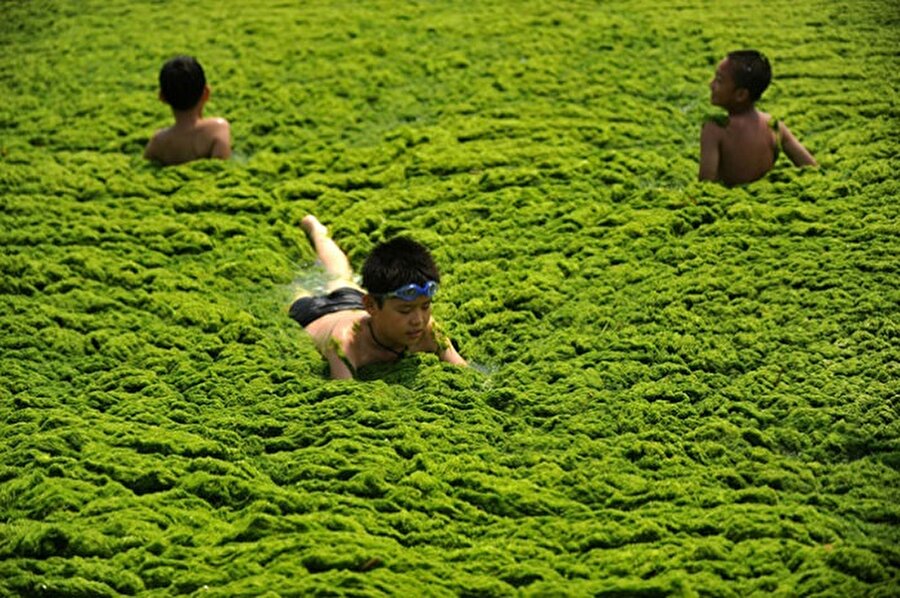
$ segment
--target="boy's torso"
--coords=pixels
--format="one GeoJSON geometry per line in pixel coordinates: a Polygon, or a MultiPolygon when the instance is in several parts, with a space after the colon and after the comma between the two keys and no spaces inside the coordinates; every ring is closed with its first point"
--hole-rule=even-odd
{"type": "MultiPolygon", "coordinates": [[[[370,337],[366,329],[369,324],[370,315],[364,310],[350,309],[324,315],[307,325],[305,329],[312,337],[317,348],[323,355],[332,347],[340,350],[342,358],[346,358],[355,369],[377,363],[386,363],[397,361],[402,355],[391,353],[371,342],[370,337]]],[[[438,353],[438,344],[434,336],[434,323],[431,319],[420,339],[407,347],[404,353],[430,352],[438,353]]]]}
{"type": "Polygon", "coordinates": [[[719,179],[729,185],[748,183],[761,178],[773,167],[777,154],[777,141],[775,133],[769,124],[771,116],[760,111],[752,115],[731,116],[721,131],[720,144],[720,158],[718,172],[719,179]]]}
{"type": "Polygon", "coordinates": [[[204,118],[190,128],[180,128],[176,125],[158,131],[154,137],[154,158],[167,165],[179,164],[199,159],[211,157],[215,145],[217,132],[228,125],[224,119],[218,118],[204,118]]]}

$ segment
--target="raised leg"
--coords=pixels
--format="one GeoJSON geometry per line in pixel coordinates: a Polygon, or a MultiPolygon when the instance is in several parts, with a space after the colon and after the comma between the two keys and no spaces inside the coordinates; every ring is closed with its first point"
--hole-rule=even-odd
{"type": "Polygon", "coordinates": [[[301,227],[305,230],[311,241],[330,279],[352,283],[353,273],[348,258],[328,234],[328,230],[314,215],[306,215],[301,222],[301,227]]]}

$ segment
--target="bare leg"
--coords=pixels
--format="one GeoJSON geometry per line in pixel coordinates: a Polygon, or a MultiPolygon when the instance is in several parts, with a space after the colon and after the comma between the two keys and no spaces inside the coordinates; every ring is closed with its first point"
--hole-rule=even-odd
{"type": "MultiPolygon", "coordinates": [[[[314,215],[306,215],[301,222],[301,226],[307,233],[314,247],[319,258],[323,265],[330,280],[334,282],[347,283],[355,287],[352,269],[346,256],[328,234],[328,230],[314,215]]],[[[329,283],[329,287],[334,286],[329,283]]]]}

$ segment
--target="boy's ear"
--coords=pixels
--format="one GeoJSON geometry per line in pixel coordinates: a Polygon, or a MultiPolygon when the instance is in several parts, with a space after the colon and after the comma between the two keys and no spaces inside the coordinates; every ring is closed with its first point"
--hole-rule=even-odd
{"type": "Polygon", "coordinates": [[[205,102],[208,101],[209,97],[210,97],[211,89],[208,84],[205,84],[203,92],[201,98],[201,102],[205,102]]]}
{"type": "Polygon", "coordinates": [[[735,98],[738,102],[743,103],[749,101],[749,97],[750,91],[746,88],[740,87],[735,90],[735,98]]]}
{"type": "Polygon", "coordinates": [[[364,308],[368,312],[370,316],[375,314],[378,309],[377,303],[375,299],[372,295],[367,293],[362,298],[364,308]]]}

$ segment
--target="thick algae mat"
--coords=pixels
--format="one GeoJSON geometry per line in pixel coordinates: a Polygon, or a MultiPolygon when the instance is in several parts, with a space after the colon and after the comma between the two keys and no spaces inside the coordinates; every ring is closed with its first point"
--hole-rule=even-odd
{"type": "Polygon", "coordinates": [[[675,2],[268,2],[202,3],[186,15],[179,2],[3,2],[0,24],[0,232],[4,249],[0,262],[0,594],[38,596],[197,595],[329,595],[890,596],[900,591],[900,427],[900,299],[897,159],[900,19],[895,1],[675,2]],[[431,246],[446,279],[434,310],[475,368],[457,369],[425,356],[365,372],[363,382],[328,382],[324,364],[284,309],[296,285],[316,280],[315,257],[296,226],[306,212],[316,212],[358,266],[374,243],[401,232],[431,246]],[[699,125],[709,108],[707,81],[726,50],[758,46],[772,58],[776,79],[761,105],[785,120],[823,165],[819,172],[794,170],[783,159],[767,179],[737,190],[696,182],[699,125]],[[236,159],[160,169],[139,159],[144,142],[170,118],[154,95],[157,68],[174,53],[197,54],[214,88],[208,111],[232,121],[236,159]]]}

